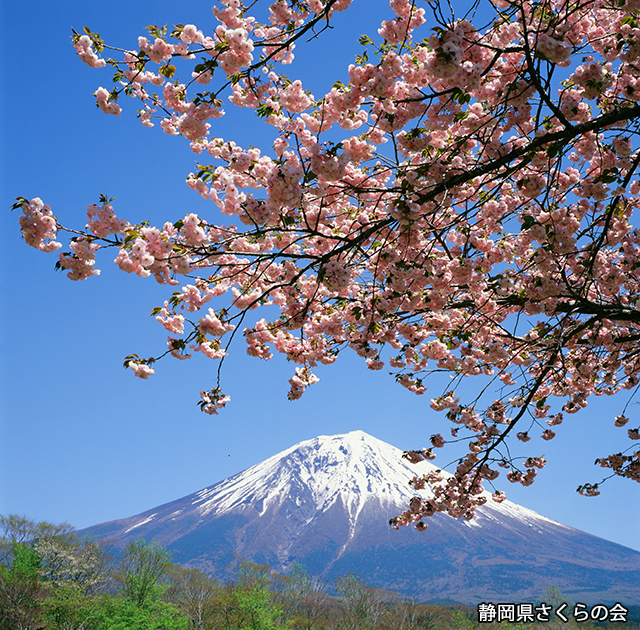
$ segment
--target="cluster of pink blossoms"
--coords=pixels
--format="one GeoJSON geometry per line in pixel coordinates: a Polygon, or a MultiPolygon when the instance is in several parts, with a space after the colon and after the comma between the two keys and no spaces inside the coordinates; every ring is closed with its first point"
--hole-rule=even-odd
{"type": "Polygon", "coordinates": [[[97,105],[105,114],[120,115],[122,109],[112,98],[111,94],[104,88],[100,87],[95,93],[97,105]]]}
{"type": "Polygon", "coordinates": [[[295,400],[300,398],[307,387],[318,382],[319,381],[318,377],[311,373],[309,369],[305,366],[304,368],[295,368],[295,375],[289,380],[290,388],[288,395],[289,400],[295,400]]]}
{"type": "Polygon", "coordinates": [[[95,262],[96,252],[101,246],[91,239],[81,238],[76,238],[71,241],[70,246],[72,253],[59,253],[59,266],[63,269],[68,270],[67,277],[75,281],[84,280],[92,276],[99,275],[101,271],[95,268],[95,262]]]}
{"type": "MultiPolygon", "coordinates": [[[[350,0],[279,0],[268,7],[266,24],[257,23],[241,0],[222,0],[213,8],[218,24],[209,36],[191,24],[138,40],[138,51],[124,52],[113,90],[97,89],[98,106],[106,113],[119,114],[122,93],[141,100],[141,123],[150,127],[157,116],[165,133],[183,136],[202,162],[186,183],[232,221],[228,226],[192,213],[162,227],[136,226],[117,218],[109,202],[89,207],[87,233],[75,238],[59,263],[76,280],[93,275],[96,249],[117,248],[116,264],[124,271],[174,286],[185,283],[153,314],[170,334],[165,353],[184,360],[188,348],[219,361],[227,354],[220,339],[262,306],[279,309],[271,322],[258,317],[243,330],[249,355],[268,360],[277,352],[296,364],[288,395],[294,400],[318,380],[311,369],[334,361],[346,348],[355,351],[372,371],[391,367],[400,386],[424,395],[433,373],[448,372],[455,382],[430,403],[451,422],[451,440],[434,435],[429,449],[407,451],[409,462],[430,459],[450,441],[466,440],[468,447],[451,476],[434,474],[412,480],[416,490],[430,486],[433,499],[415,499],[395,524],[426,527],[422,519],[440,511],[468,519],[486,500],[503,501],[506,495],[492,486],[502,473],[509,482],[530,485],[546,461],[538,454],[511,455],[511,448],[540,447],[556,435],[554,428],[586,407],[591,397],[632,391],[640,385],[640,313],[640,233],[632,222],[640,203],[640,154],[635,140],[640,113],[640,75],[636,63],[640,29],[630,4],[613,7],[604,0],[572,5],[562,0],[495,2],[490,6],[506,9],[480,29],[468,20],[444,19],[444,4],[432,16],[413,0],[391,0],[376,41],[362,38],[368,50],[323,97],[312,96],[301,80],[280,75],[278,64],[292,63],[294,46],[350,5],[350,0]],[[225,88],[232,106],[252,108],[277,134],[272,153],[215,136],[225,88]],[[465,403],[453,394],[458,379],[478,381],[478,399],[465,403]],[[184,83],[174,76],[176,57],[182,65],[194,62],[184,83]],[[189,322],[182,312],[200,314],[189,322]]],[[[24,215],[20,220],[26,243],[45,251],[57,250],[60,226],[43,202],[20,200],[24,215]]],[[[631,448],[598,460],[612,474],[638,481],[640,454],[631,448]]],[[[109,48],[94,34],[73,37],[78,56],[94,68],[103,64],[95,51],[109,48]]],[[[229,400],[218,387],[201,395],[201,409],[216,414],[229,400]]],[[[152,361],[131,356],[127,364],[141,379],[153,374],[152,361]]],[[[579,491],[595,497],[600,484],[584,484],[579,491]]],[[[640,439],[638,428],[627,430],[629,440],[640,439]]]]}
{"type": "Polygon", "coordinates": [[[230,401],[230,397],[221,393],[219,389],[215,388],[209,392],[205,391],[200,392],[201,399],[200,404],[202,411],[210,415],[217,415],[218,411],[224,407],[230,401]]]}
{"type": "Polygon", "coordinates": [[[24,215],[19,218],[19,222],[23,237],[27,244],[44,252],[51,252],[58,249],[63,245],[55,240],[57,232],[57,223],[48,204],[44,204],[40,198],[35,198],[30,201],[23,199],[18,201],[24,215]]]}
{"type": "Polygon", "coordinates": [[[93,48],[93,40],[87,35],[82,35],[73,44],[80,59],[92,68],[103,68],[106,64],[106,60],[99,58],[93,48]]]}
{"type": "Polygon", "coordinates": [[[160,64],[171,59],[175,51],[175,46],[171,45],[161,38],[155,38],[154,42],[151,45],[146,37],[142,36],[138,38],[138,45],[140,52],[145,53],[155,64],[160,64]]]}
{"type": "Polygon", "coordinates": [[[113,234],[123,234],[127,232],[131,226],[126,220],[120,219],[116,216],[113,207],[109,202],[105,201],[100,207],[96,204],[88,204],[87,211],[88,222],[86,227],[91,233],[97,237],[103,238],[113,234]]]}
{"type": "Polygon", "coordinates": [[[156,371],[147,364],[133,361],[128,363],[128,367],[133,371],[136,377],[146,380],[150,376],[154,374],[156,371]]]}
{"type": "Polygon", "coordinates": [[[534,43],[537,54],[557,65],[569,65],[571,54],[571,47],[564,43],[563,39],[554,37],[546,33],[536,34],[534,43]]]}

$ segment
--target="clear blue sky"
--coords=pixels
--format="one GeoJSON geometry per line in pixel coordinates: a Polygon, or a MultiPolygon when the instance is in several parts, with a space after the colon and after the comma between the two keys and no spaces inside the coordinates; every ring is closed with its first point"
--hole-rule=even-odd
{"type": "MultiPolygon", "coordinates": [[[[356,356],[345,354],[336,364],[317,371],[321,380],[298,401],[288,402],[286,394],[293,366],[278,358],[268,362],[251,359],[238,344],[224,367],[223,386],[233,400],[219,416],[204,416],[196,405],[199,391],[215,384],[216,363],[198,357],[189,361],[163,360],[149,381],[140,381],[122,367],[122,358],[133,351],[148,357],[164,346],[167,332],[149,317],[150,310],[162,303],[169,293],[152,280],[128,276],[115,268],[111,250],[98,259],[102,275],[77,284],[53,269],[55,258],[27,247],[18,235],[18,211],[8,211],[15,196],[41,197],[65,225],[84,226],[86,205],[103,193],[116,197],[116,213],[132,221],[172,222],[192,211],[211,217],[214,209],[183,184],[196,159],[183,140],[141,127],[135,118],[137,102],[125,100],[123,117],[105,116],[96,109],[92,93],[100,85],[109,86],[110,71],[90,69],[78,60],[70,43],[71,28],[86,25],[114,44],[132,48],[146,24],[194,23],[205,30],[213,21],[207,0],[93,3],[74,0],[54,3],[38,0],[28,3],[3,3],[0,21],[3,70],[0,233],[2,241],[0,268],[0,513],[20,513],[39,520],[68,521],[77,528],[128,516],[211,485],[306,438],[360,429],[403,449],[425,446],[431,433],[448,431],[447,423],[428,407],[430,398],[442,392],[437,384],[420,398],[397,386],[385,372],[370,372],[356,356]]],[[[560,426],[556,440],[536,444],[535,454],[546,454],[549,464],[530,489],[502,484],[510,499],[558,521],[640,550],[640,485],[612,479],[598,498],[582,498],[574,492],[579,483],[599,481],[601,469],[592,466],[595,459],[627,447],[623,431],[613,429],[613,419],[625,402],[620,398],[598,401],[560,426]]],[[[298,61],[287,72],[291,79],[301,77],[317,97],[339,79],[345,81],[347,66],[359,50],[358,35],[375,32],[380,20],[392,16],[384,0],[355,0],[353,11],[336,16],[335,29],[316,42],[301,46],[298,61]]],[[[229,106],[216,134],[268,150],[272,130],[229,106]]],[[[631,406],[632,424],[637,426],[638,408],[631,406]]]]}

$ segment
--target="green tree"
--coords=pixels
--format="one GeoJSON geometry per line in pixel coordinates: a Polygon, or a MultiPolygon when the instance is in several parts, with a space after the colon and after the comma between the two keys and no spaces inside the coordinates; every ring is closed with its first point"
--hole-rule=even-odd
{"type": "Polygon", "coordinates": [[[76,586],[66,583],[62,583],[48,589],[46,598],[43,604],[45,620],[48,628],[58,630],[87,630],[91,628],[94,615],[98,605],[97,600],[84,594],[76,586]]]}
{"type": "Polygon", "coordinates": [[[169,552],[154,544],[148,544],[142,540],[131,543],[126,547],[114,573],[112,556],[106,547],[97,541],[79,538],[68,523],[57,525],[46,522],[37,523],[22,516],[0,516],[0,630],[125,630],[187,630],[191,622],[173,604],[162,599],[168,588],[167,573],[171,565],[169,552]],[[110,586],[115,586],[117,593],[106,592],[110,586]]]}
{"type": "Polygon", "coordinates": [[[170,570],[170,584],[165,597],[176,606],[180,612],[188,618],[193,630],[206,630],[214,627],[215,619],[219,604],[220,585],[197,569],[184,569],[174,565],[170,570]]]}
{"type": "Polygon", "coordinates": [[[463,610],[459,609],[455,609],[451,611],[450,618],[450,625],[449,627],[453,630],[474,630],[475,624],[468,614],[463,610]]]}
{"type": "Polygon", "coordinates": [[[84,623],[89,617],[92,604],[87,597],[100,580],[99,576],[106,571],[104,548],[96,542],[80,541],[68,523],[55,524],[44,521],[36,522],[23,516],[13,514],[0,517],[0,530],[1,592],[0,615],[5,625],[12,630],[21,627],[38,627],[41,623],[58,630],[74,630],[84,627],[84,623]]]}
{"type": "Polygon", "coordinates": [[[360,576],[350,573],[346,576],[337,579],[336,588],[341,600],[341,619],[338,627],[342,630],[364,630],[376,627],[384,611],[384,603],[380,593],[366,584],[360,576]]]}
{"type": "Polygon", "coordinates": [[[67,523],[55,524],[45,521],[37,522],[17,514],[0,515],[0,562],[9,565],[15,544],[32,544],[39,540],[68,539],[74,538],[73,527],[67,523]]]}
{"type": "Polygon", "coordinates": [[[97,595],[105,591],[111,577],[112,557],[105,546],[97,541],[65,535],[42,539],[35,542],[33,546],[40,563],[40,576],[48,591],[48,596],[45,603],[46,617],[51,627],[61,630],[70,630],[85,629],[97,605],[97,595]]]}
{"type": "Polygon", "coordinates": [[[92,616],[91,626],[92,630],[187,630],[189,626],[189,619],[179,611],[173,604],[157,599],[147,599],[141,606],[130,598],[107,595],[102,597],[92,616]]]}
{"type": "Polygon", "coordinates": [[[35,523],[25,517],[15,514],[11,514],[6,516],[0,514],[0,562],[6,565],[10,563],[15,543],[25,543],[31,540],[35,523]]]}
{"type": "Polygon", "coordinates": [[[443,630],[448,629],[449,611],[439,606],[418,604],[411,600],[406,599],[396,593],[390,592],[384,592],[384,612],[376,628],[387,630],[443,630]]]}
{"type": "Polygon", "coordinates": [[[569,628],[574,628],[578,626],[583,627],[583,623],[578,624],[572,616],[574,609],[574,602],[566,595],[562,591],[557,585],[548,585],[541,596],[540,601],[552,606],[554,611],[565,604],[562,614],[569,618],[569,622],[564,622],[556,615],[552,613],[550,622],[545,624],[547,630],[557,630],[569,628]]]}
{"type": "Polygon", "coordinates": [[[229,582],[220,594],[220,599],[218,613],[220,621],[218,627],[228,630],[272,630],[281,626],[282,607],[274,601],[274,597],[271,589],[272,579],[267,567],[247,562],[241,562],[235,572],[235,581],[229,582]]]}
{"type": "Polygon", "coordinates": [[[39,576],[39,560],[36,552],[27,544],[20,542],[14,542],[6,549],[10,564],[0,563],[0,630],[33,630],[43,627],[41,623],[43,608],[44,591],[39,576]]]}
{"type": "Polygon", "coordinates": [[[324,586],[318,579],[309,575],[305,567],[300,563],[294,562],[287,574],[281,578],[277,594],[276,601],[281,606],[284,617],[293,629],[300,630],[311,630],[325,626],[335,607],[335,600],[326,593],[324,586]]]}
{"type": "Polygon", "coordinates": [[[569,611],[573,610],[574,602],[566,595],[562,591],[557,585],[548,585],[545,589],[544,593],[542,594],[541,601],[551,605],[556,609],[563,604],[567,604],[567,610],[569,611]]]}
{"type": "Polygon", "coordinates": [[[70,584],[86,595],[102,592],[110,578],[112,556],[107,546],[97,540],[81,539],[74,535],[70,536],[48,538],[35,541],[33,546],[39,558],[41,578],[53,584],[70,584]]]}
{"type": "Polygon", "coordinates": [[[438,630],[445,627],[445,622],[448,617],[448,611],[440,606],[424,604],[420,605],[411,603],[408,605],[415,616],[415,622],[412,626],[412,630],[438,630]]]}
{"type": "Polygon", "coordinates": [[[116,594],[108,594],[101,597],[93,617],[93,630],[186,630],[189,626],[189,619],[172,603],[162,600],[169,587],[168,574],[172,565],[170,553],[164,548],[154,543],[148,543],[141,539],[128,544],[124,550],[114,574],[114,582],[118,590],[116,594]]]}
{"type": "Polygon", "coordinates": [[[116,582],[119,583],[122,596],[132,601],[138,606],[142,606],[159,595],[167,586],[165,579],[171,566],[171,555],[166,549],[154,543],[149,544],[141,539],[128,544],[125,548],[115,575],[116,582]]]}

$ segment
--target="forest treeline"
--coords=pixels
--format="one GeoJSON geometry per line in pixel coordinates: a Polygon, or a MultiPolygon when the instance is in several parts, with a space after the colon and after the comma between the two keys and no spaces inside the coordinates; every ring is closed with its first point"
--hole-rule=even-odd
{"type": "MultiPolygon", "coordinates": [[[[68,524],[37,523],[22,516],[0,516],[0,630],[274,630],[282,627],[297,630],[473,630],[478,627],[511,630],[535,627],[512,624],[478,624],[475,608],[462,606],[451,607],[417,603],[397,594],[367,585],[361,577],[351,574],[341,577],[330,588],[308,574],[302,565],[295,564],[286,575],[275,574],[267,567],[239,560],[235,566],[233,579],[220,583],[196,569],[185,569],[172,563],[170,553],[159,545],[138,539],[116,554],[105,542],[77,536],[68,524]]],[[[560,592],[551,588],[546,596],[561,597],[560,592]]],[[[556,626],[553,622],[539,625],[549,630],[556,626]]],[[[580,623],[580,628],[592,628],[593,624],[580,623]]],[[[571,621],[562,628],[578,626],[571,621]]]]}

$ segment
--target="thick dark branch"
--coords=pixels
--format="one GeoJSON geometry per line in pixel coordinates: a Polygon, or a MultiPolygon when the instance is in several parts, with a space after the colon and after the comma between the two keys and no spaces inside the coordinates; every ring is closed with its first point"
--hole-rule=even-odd
{"type": "Polygon", "coordinates": [[[497,159],[450,178],[443,182],[434,186],[427,192],[420,194],[418,198],[419,203],[425,203],[434,200],[437,196],[454,188],[469,182],[476,178],[496,171],[516,160],[524,158],[529,154],[549,145],[560,143],[564,144],[573,139],[584,135],[590,132],[597,131],[626,120],[631,120],[640,117],[640,104],[632,107],[626,107],[606,113],[587,122],[572,126],[553,133],[549,133],[536,138],[526,145],[513,150],[497,159]]]}
{"type": "MultiPolygon", "coordinates": [[[[571,301],[559,302],[554,309],[555,314],[587,315],[595,316],[599,319],[608,319],[612,321],[623,321],[640,323],[640,311],[627,306],[611,304],[600,304],[586,300],[571,301]]],[[[495,302],[501,306],[515,306],[520,307],[525,305],[529,301],[528,298],[516,295],[511,296],[496,298],[495,302]]],[[[447,310],[456,309],[475,308],[476,304],[471,300],[463,300],[451,303],[444,308],[447,310]]]]}

